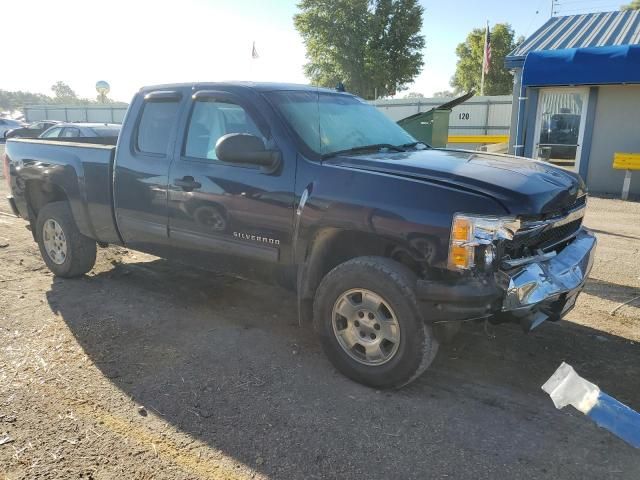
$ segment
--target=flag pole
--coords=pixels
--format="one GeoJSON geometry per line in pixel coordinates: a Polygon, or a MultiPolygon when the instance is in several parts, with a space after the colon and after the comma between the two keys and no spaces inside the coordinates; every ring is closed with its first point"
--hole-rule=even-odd
{"type": "Polygon", "coordinates": [[[484,40],[483,57],[481,69],[482,69],[481,73],[481,77],[480,96],[484,96],[484,91],[485,75],[486,65],[485,65],[487,58],[487,31],[489,27],[489,21],[487,20],[486,30],[485,31],[484,40]]]}

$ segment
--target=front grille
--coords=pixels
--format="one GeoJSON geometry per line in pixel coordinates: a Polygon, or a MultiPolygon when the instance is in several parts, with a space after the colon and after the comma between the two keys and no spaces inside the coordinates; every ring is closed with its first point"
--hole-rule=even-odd
{"type": "Polygon", "coordinates": [[[569,239],[579,231],[583,218],[579,218],[566,224],[556,227],[551,228],[543,232],[519,239],[517,238],[508,242],[505,246],[505,252],[510,258],[514,259],[535,254],[539,250],[547,251],[555,247],[562,247],[565,240],[569,239]]]}
{"type": "Polygon", "coordinates": [[[535,242],[532,246],[543,249],[550,247],[572,236],[580,229],[582,222],[582,218],[580,218],[564,225],[559,226],[546,231],[534,238],[535,242]]]}

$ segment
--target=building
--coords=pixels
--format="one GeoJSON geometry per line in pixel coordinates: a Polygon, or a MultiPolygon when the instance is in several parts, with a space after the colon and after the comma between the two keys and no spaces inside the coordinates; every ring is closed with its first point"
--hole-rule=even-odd
{"type": "MultiPolygon", "coordinates": [[[[547,160],[579,172],[593,193],[621,193],[625,171],[612,169],[614,152],[640,152],[640,10],[584,14],[552,18],[505,58],[505,65],[514,71],[514,93],[511,120],[510,153],[547,160]]],[[[640,171],[632,177],[630,193],[640,195],[640,171]]]]}
{"type": "MultiPolygon", "coordinates": [[[[453,107],[449,116],[448,147],[455,148],[476,149],[487,143],[505,143],[505,150],[509,135],[512,100],[511,94],[500,96],[474,96],[460,104],[453,107]]],[[[393,120],[397,121],[418,113],[426,112],[453,100],[453,97],[436,97],[432,98],[415,97],[399,99],[380,99],[370,102],[393,120]]]]}

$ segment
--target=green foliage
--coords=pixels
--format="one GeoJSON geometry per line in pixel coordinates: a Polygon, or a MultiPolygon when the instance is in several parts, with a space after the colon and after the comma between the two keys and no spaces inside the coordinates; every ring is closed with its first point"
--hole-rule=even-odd
{"type": "Polygon", "coordinates": [[[640,10],[640,0],[632,0],[631,3],[622,6],[621,9],[622,10],[640,10]]]}
{"type": "Polygon", "coordinates": [[[433,97],[443,98],[444,97],[454,97],[457,95],[452,91],[448,90],[444,90],[442,91],[438,91],[434,92],[433,97]]]}
{"type": "Polygon", "coordinates": [[[51,88],[55,96],[54,101],[57,103],[72,103],[78,100],[77,94],[73,90],[69,85],[61,81],[57,81],[51,88]]]}
{"type": "Polygon", "coordinates": [[[419,92],[407,92],[409,93],[405,94],[403,98],[409,99],[412,98],[425,98],[425,95],[419,92]]]}
{"type": "MultiPolygon", "coordinates": [[[[513,30],[509,24],[496,24],[491,30],[491,50],[492,54],[489,71],[485,76],[484,95],[502,95],[512,93],[513,83],[513,75],[504,65],[505,56],[513,50],[523,41],[522,36],[518,40],[514,39],[515,35],[513,30]]],[[[458,58],[456,70],[450,84],[455,88],[458,93],[473,90],[480,93],[481,76],[484,53],[485,28],[476,28],[468,35],[466,41],[457,46],[456,51],[458,58]]]]}
{"type": "Polygon", "coordinates": [[[0,90],[0,111],[13,111],[22,109],[25,105],[32,104],[40,104],[51,103],[51,97],[44,95],[21,91],[12,91],[0,90]]]}
{"type": "Polygon", "coordinates": [[[302,0],[298,5],[300,12],[294,16],[294,23],[304,40],[309,61],[305,66],[305,74],[314,84],[332,88],[339,82],[343,82],[347,90],[368,99],[392,95],[406,88],[421,71],[423,64],[422,51],[425,45],[425,38],[421,34],[423,7],[415,0],[302,0]]]}

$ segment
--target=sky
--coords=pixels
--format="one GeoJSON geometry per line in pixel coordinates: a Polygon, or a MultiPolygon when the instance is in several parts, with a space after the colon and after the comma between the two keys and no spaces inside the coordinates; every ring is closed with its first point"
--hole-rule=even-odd
{"type": "MultiPolygon", "coordinates": [[[[292,24],[298,0],[58,0],[3,1],[0,22],[4,52],[0,70],[0,89],[29,91],[50,94],[50,86],[60,79],[70,85],[79,96],[95,98],[95,82],[102,79],[110,83],[112,99],[128,102],[142,85],[176,82],[242,80],[308,83],[304,75],[305,45],[292,24]],[[252,59],[251,52],[254,40],[259,59],[252,59]]],[[[616,10],[622,2],[611,0],[420,0],[425,10],[422,32],[425,36],[424,69],[407,91],[419,92],[429,97],[436,91],[447,90],[456,65],[455,48],[473,28],[482,27],[488,20],[491,24],[509,22],[518,35],[530,35],[550,17],[553,1],[556,14],[564,14],[616,10]]]]}

